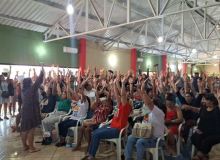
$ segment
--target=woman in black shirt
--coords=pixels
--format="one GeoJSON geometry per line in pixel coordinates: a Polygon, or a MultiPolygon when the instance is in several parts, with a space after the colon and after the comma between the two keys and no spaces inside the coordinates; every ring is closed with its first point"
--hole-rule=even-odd
{"type": "MultiPolygon", "coordinates": [[[[181,109],[190,110],[198,114],[199,114],[200,120],[198,127],[195,131],[191,138],[192,144],[196,147],[199,152],[197,154],[193,159],[194,160],[204,160],[208,159],[208,153],[210,152],[213,145],[220,143],[220,111],[218,106],[218,102],[214,94],[207,94],[205,97],[205,106],[200,108],[192,107],[193,106],[183,105],[181,109]]],[[[219,98],[220,100],[220,95],[219,98]]]]}

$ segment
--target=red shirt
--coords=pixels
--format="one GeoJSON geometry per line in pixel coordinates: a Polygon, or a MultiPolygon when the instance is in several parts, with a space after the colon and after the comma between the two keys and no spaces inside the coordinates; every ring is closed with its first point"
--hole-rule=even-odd
{"type": "Polygon", "coordinates": [[[93,119],[92,117],[92,122],[95,122],[99,124],[105,122],[107,120],[108,116],[110,113],[112,109],[112,106],[110,105],[106,105],[103,107],[102,108],[102,103],[97,103],[97,107],[95,111],[94,112],[93,119]]]}
{"type": "Polygon", "coordinates": [[[124,107],[121,103],[119,106],[119,107],[114,109],[114,116],[111,123],[111,128],[118,128],[116,129],[120,130],[126,127],[127,126],[128,118],[130,114],[130,110],[131,112],[129,103],[128,101],[124,107]]]}

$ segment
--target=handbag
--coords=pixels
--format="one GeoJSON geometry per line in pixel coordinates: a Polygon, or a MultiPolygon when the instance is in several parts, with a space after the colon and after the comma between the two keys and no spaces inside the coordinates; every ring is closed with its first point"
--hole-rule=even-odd
{"type": "Polygon", "coordinates": [[[136,138],[152,138],[153,136],[154,126],[150,123],[142,123],[144,124],[140,123],[135,123],[135,124],[132,131],[132,136],[136,138]]]}
{"type": "Polygon", "coordinates": [[[1,85],[0,85],[2,92],[1,96],[3,97],[1,98],[9,98],[9,92],[7,91],[3,91],[1,85]]]}

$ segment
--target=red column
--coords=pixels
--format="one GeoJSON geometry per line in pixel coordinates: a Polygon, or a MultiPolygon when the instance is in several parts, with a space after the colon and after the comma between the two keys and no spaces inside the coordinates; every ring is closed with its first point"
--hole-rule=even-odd
{"type": "Polygon", "coordinates": [[[86,68],[86,39],[82,39],[84,38],[80,39],[79,40],[79,67],[81,70],[81,74],[84,75],[84,71],[86,68]]]}
{"type": "Polygon", "coordinates": [[[167,62],[167,55],[162,55],[162,63],[163,69],[163,73],[166,74],[167,62]]]}
{"type": "Polygon", "coordinates": [[[136,49],[132,49],[131,52],[131,70],[135,71],[133,72],[136,73],[136,69],[137,57],[137,50],[136,49]]]}
{"type": "MultiPolygon", "coordinates": [[[[187,73],[186,72],[186,63],[183,63],[183,74],[187,73]]],[[[187,60],[182,61],[185,62],[187,60]]]]}

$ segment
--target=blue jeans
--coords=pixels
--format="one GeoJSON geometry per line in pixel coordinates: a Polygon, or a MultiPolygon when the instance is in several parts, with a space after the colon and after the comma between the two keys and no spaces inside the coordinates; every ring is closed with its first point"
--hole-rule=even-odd
{"type": "Polygon", "coordinates": [[[110,139],[119,138],[120,130],[119,130],[115,128],[106,128],[110,126],[106,126],[101,128],[100,128],[94,131],[92,137],[91,143],[89,149],[89,155],[94,158],[95,158],[96,153],[98,149],[99,145],[101,139],[110,139]]]}
{"type": "Polygon", "coordinates": [[[73,127],[76,126],[77,122],[77,120],[68,119],[68,120],[63,121],[58,124],[59,131],[59,135],[64,138],[66,137],[68,130],[69,127],[73,127]]]}
{"type": "MultiPolygon", "coordinates": [[[[132,155],[135,144],[136,144],[137,152],[136,160],[142,160],[145,152],[146,148],[152,148],[156,147],[156,143],[158,138],[157,137],[149,138],[139,138],[141,139],[135,138],[131,135],[128,137],[128,139],[125,150],[125,154],[124,154],[126,159],[131,160],[132,160],[132,155]]],[[[164,140],[161,140],[159,144],[159,146],[162,146],[164,144],[164,140]]]]}

